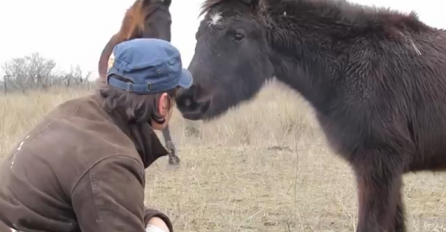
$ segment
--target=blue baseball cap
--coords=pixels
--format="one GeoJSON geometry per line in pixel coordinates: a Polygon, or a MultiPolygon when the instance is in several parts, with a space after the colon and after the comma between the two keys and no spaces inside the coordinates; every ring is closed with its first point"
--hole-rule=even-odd
{"type": "Polygon", "coordinates": [[[109,60],[109,68],[107,74],[107,83],[117,88],[140,94],[151,94],[168,91],[177,87],[188,88],[192,85],[193,79],[190,72],[182,67],[181,56],[179,50],[170,43],[164,40],[152,38],[138,38],[136,39],[128,40],[120,43],[115,46],[109,60]],[[117,76],[130,80],[132,83],[123,81],[115,78],[117,76]]]}

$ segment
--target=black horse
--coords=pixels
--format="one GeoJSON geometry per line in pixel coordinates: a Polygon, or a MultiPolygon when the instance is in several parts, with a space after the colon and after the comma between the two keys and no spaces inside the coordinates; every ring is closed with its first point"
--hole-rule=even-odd
{"type": "MultiPolygon", "coordinates": [[[[101,54],[98,64],[98,68],[101,80],[105,82],[105,77],[107,70],[108,59],[115,45],[124,41],[136,38],[158,38],[171,42],[171,24],[172,22],[169,8],[171,4],[171,0],[136,0],[132,6],[127,10],[121,25],[120,31],[116,34],[112,36],[105,46],[101,54]]],[[[176,153],[176,149],[173,143],[169,126],[167,126],[162,132],[165,143],[169,151],[169,159],[168,163],[171,165],[179,165],[180,160],[176,153]]]]}
{"type": "Polygon", "coordinates": [[[182,92],[177,99],[179,109],[184,117],[191,120],[210,120],[222,114],[232,107],[252,99],[266,81],[274,76],[300,93],[315,108],[318,120],[332,149],[351,165],[356,176],[359,205],[358,232],[406,231],[401,191],[403,174],[408,172],[446,170],[446,33],[425,24],[418,19],[415,13],[405,14],[386,9],[368,7],[349,3],[343,0],[207,0],[203,6],[204,17],[196,34],[197,43],[194,56],[189,67],[194,77],[194,85],[188,90],[182,92]]]}

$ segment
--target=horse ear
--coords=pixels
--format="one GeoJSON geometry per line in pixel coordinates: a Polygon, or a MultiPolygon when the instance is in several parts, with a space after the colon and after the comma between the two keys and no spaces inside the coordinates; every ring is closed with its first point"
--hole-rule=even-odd
{"type": "Polygon", "coordinates": [[[172,0],[161,0],[163,3],[165,5],[169,7],[170,7],[172,0]]]}
{"type": "Polygon", "coordinates": [[[242,0],[242,2],[245,2],[243,3],[250,5],[253,9],[254,7],[254,9],[258,7],[259,5],[260,0],[242,0]]]}

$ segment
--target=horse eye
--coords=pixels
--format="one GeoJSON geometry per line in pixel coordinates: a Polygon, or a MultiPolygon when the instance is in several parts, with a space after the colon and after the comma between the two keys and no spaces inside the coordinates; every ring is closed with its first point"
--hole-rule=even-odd
{"type": "Polygon", "coordinates": [[[244,37],[244,35],[239,33],[237,33],[234,35],[234,39],[237,41],[239,41],[243,39],[244,37]]]}

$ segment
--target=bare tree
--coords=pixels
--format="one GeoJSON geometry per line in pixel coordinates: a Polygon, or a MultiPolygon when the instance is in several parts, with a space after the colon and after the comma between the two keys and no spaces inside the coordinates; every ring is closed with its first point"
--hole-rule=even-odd
{"type": "Polygon", "coordinates": [[[86,84],[88,84],[88,80],[91,75],[91,72],[89,72],[85,75],[83,75],[83,72],[79,65],[75,65],[77,66],[75,68],[71,67],[69,73],[66,74],[65,73],[63,78],[64,86],[68,88],[72,86],[82,86],[86,84]]]}
{"type": "Polygon", "coordinates": [[[56,63],[54,60],[45,58],[38,53],[33,53],[21,58],[14,58],[8,62],[3,64],[2,68],[8,77],[8,82],[13,82],[20,87],[23,92],[25,92],[29,89],[37,88],[41,88],[45,89],[51,86],[51,81],[50,80],[52,72],[56,65],[56,63]]]}
{"type": "Polygon", "coordinates": [[[73,86],[84,86],[89,84],[88,78],[90,77],[91,72],[84,74],[79,65],[70,68],[70,72],[55,72],[56,62],[52,59],[45,58],[38,53],[32,53],[32,54],[19,58],[14,58],[0,66],[5,71],[4,84],[5,91],[20,90],[25,93],[27,90],[34,89],[39,89],[46,90],[55,86],[64,86],[68,88],[73,86]]]}

